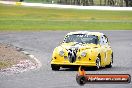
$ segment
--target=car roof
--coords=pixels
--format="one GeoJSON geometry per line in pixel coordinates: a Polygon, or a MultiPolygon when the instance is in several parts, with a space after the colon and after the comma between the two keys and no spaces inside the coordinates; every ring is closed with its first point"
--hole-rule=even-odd
{"type": "Polygon", "coordinates": [[[100,32],[96,32],[84,31],[74,31],[76,32],[71,32],[66,35],[80,34],[93,35],[95,35],[99,37],[99,36],[104,35],[104,34],[100,32]]]}

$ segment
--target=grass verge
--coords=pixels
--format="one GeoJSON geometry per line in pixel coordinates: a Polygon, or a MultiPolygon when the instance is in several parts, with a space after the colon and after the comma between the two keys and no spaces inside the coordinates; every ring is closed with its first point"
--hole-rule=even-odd
{"type": "Polygon", "coordinates": [[[46,8],[24,7],[25,6],[18,6],[4,5],[0,4],[0,30],[3,31],[23,31],[27,30],[31,31],[48,30],[93,30],[131,30],[132,28],[132,11],[106,11],[88,10],[83,10],[65,9],[46,8]]]}

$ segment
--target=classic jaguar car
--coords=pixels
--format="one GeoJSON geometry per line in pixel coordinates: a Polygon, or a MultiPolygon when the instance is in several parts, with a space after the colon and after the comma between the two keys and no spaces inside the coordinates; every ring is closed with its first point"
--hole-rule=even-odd
{"type": "Polygon", "coordinates": [[[71,32],[66,35],[63,41],[64,42],[59,45],[61,46],[56,47],[53,52],[51,63],[51,66],[52,70],[58,70],[61,68],[59,67],[66,68],[79,66],[90,67],[95,67],[93,68],[97,70],[101,67],[106,67],[110,68],[112,67],[113,59],[113,52],[109,43],[107,36],[102,33],[98,32],[80,31],[76,31],[78,32],[71,32]]]}

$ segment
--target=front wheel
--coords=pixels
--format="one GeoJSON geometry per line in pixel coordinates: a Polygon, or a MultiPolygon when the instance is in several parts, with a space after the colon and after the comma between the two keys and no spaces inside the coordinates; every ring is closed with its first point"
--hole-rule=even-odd
{"type": "Polygon", "coordinates": [[[95,70],[98,70],[100,68],[101,62],[100,58],[98,57],[97,56],[96,63],[95,70]]]}
{"type": "Polygon", "coordinates": [[[60,69],[60,66],[54,65],[52,64],[51,66],[52,70],[57,71],[60,69]]]}

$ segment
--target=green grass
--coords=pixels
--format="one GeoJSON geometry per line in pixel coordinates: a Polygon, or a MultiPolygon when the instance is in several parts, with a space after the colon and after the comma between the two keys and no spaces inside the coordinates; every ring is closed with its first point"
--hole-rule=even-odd
{"type": "Polygon", "coordinates": [[[44,8],[32,7],[14,6],[4,5],[0,4],[0,30],[3,31],[7,30],[8,31],[12,31],[31,30],[35,31],[42,30],[131,30],[132,28],[132,11],[106,11],[88,10],[82,10],[66,9],[44,8]]]}
{"type": "Polygon", "coordinates": [[[4,61],[0,61],[0,69],[4,69],[10,67],[15,63],[12,62],[4,61]]]}
{"type": "Polygon", "coordinates": [[[4,68],[8,66],[8,63],[4,62],[0,62],[0,69],[4,68]]]}
{"type": "MultiPolygon", "coordinates": [[[[24,2],[32,2],[35,3],[33,2],[38,3],[51,3],[52,1],[52,0],[24,0],[24,2]]],[[[57,0],[53,0],[55,2],[59,1],[57,0]]]]}

